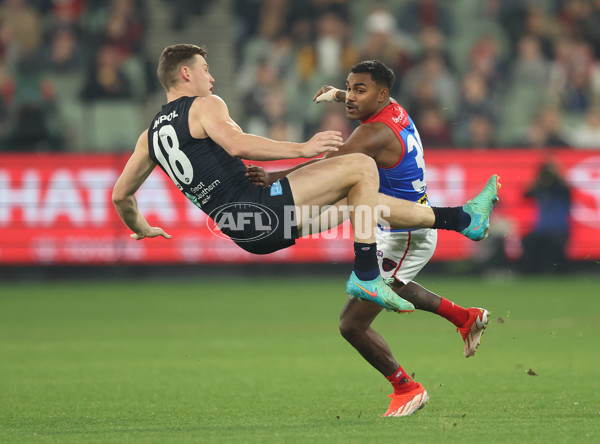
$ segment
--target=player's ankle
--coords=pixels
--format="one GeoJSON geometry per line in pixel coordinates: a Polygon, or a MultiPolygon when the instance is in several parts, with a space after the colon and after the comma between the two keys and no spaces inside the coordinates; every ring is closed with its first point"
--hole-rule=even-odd
{"type": "Polygon", "coordinates": [[[391,384],[394,390],[394,394],[401,394],[409,391],[415,388],[417,384],[407,372],[400,366],[392,375],[385,377],[391,384]]]}
{"type": "Polygon", "coordinates": [[[355,242],[354,245],[355,258],[354,265],[354,272],[358,279],[364,281],[368,281],[376,279],[380,274],[376,253],[377,253],[377,248],[376,243],[361,243],[355,242]]]}
{"type": "Polygon", "coordinates": [[[442,229],[460,232],[469,226],[471,219],[470,215],[464,211],[462,207],[432,207],[433,212],[435,217],[435,221],[432,227],[434,229],[442,229]]]}

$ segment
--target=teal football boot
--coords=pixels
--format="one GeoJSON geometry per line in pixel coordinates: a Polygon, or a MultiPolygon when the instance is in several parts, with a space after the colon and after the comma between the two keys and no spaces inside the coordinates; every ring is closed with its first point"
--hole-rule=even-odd
{"type": "Polygon", "coordinates": [[[498,200],[498,192],[501,186],[498,175],[492,175],[488,180],[484,188],[477,196],[470,200],[462,207],[465,212],[470,215],[471,221],[468,227],[461,231],[461,234],[474,241],[479,241],[486,238],[489,233],[489,218],[494,205],[498,200]]]}
{"type": "Polygon", "coordinates": [[[390,311],[395,311],[400,313],[413,312],[415,308],[413,304],[397,295],[385,281],[381,276],[369,281],[359,280],[353,270],[347,282],[346,291],[351,298],[356,298],[365,301],[369,301],[379,305],[384,308],[390,311]]]}

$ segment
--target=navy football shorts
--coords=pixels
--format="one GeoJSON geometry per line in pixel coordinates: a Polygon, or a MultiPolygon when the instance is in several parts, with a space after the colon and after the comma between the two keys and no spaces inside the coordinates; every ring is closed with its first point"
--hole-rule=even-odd
{"type": "Polygon", "coordinates": [[[212,211],[210,215],[223,233],[230,237],[239,247],[253,254],[268,254],[293,245],[298,237],[298,231],[293,197],[288,179],[284,178],[267,187],[252,187],[248,189],[234,202],[219,207],[212,211]]]}

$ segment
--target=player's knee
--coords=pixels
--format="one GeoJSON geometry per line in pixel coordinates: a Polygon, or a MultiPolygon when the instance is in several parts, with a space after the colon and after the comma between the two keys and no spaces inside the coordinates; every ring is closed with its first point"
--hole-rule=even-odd
{"type": "Polygon", "coordinates": [[[361,153],[351,154],[350,164],[345,170],[348,178],[350,178],[355,183],[360,183],[364,184],[369,183],[377,184],[379,180],[379,175],[376,164],[374,159],[361,153]]]}
{"type": "Polygon", "coordinates": [[[353,320],[345,317],[342,315],[340,319],[339,330],[341,334],[348,342],[352,343],[357,337],[361,336],[364,332],[364,328],[353,320]]]}
{"type": "Polygon", "coordinates": [[[377,166],[375,160],[371,157],[361,153],[354,153],[348,155],[348,169],[358,174],[363,175],[367,177],[378,177],[377,166]]]}
{"type": "Polygon", "coordinates": [[[356,164],[356,170],[364,172],[370,175],[373,172],[377,173],[377,164],[373,158],[365,154],[359,153],[354,153],[352,161],[356,164]]]}

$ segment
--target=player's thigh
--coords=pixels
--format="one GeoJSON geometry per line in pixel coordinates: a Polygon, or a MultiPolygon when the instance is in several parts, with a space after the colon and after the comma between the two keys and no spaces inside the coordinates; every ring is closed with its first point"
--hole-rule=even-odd
{"type": "Polygon", "coordinates": [[[331,205],[346,197],[350,189],[359,181],[372,182],[377,186],[379,178],[374,160],[363,154],[354,153],[320,161],[306,166],[287,175],[296,207],[317,205],[318,206],[331,205]]]}
{"type": "Polygon", "coordinates": [[[301,213],[302,220],[298,219],[299,233],[300,237],[316,233],[327,231],[338,226],[349,219],[350,213],[346,197],[330,206],[326,206],[316,207],[311,211],[305,208],[301,213]]]}

